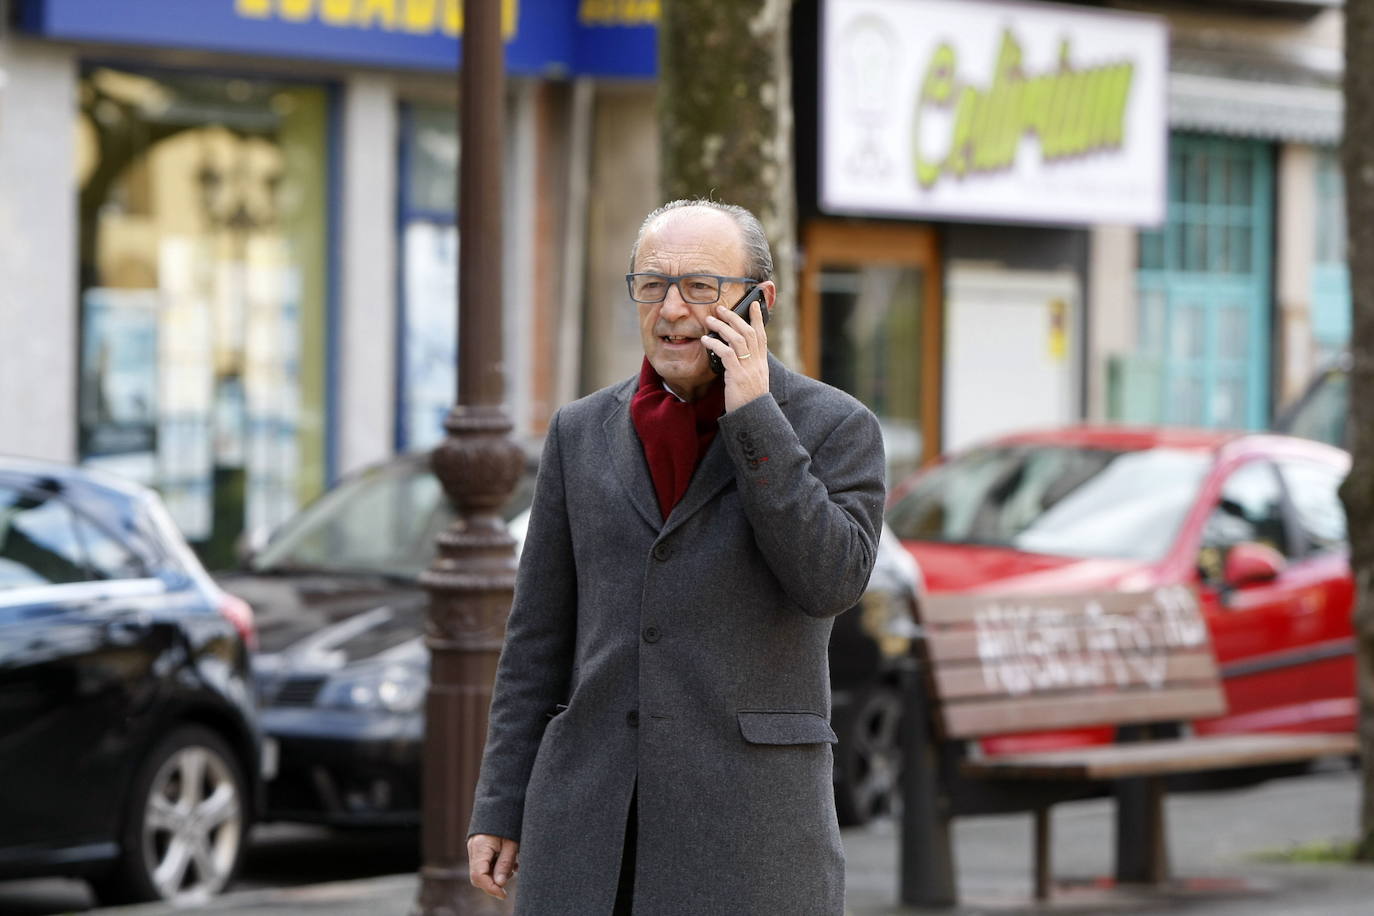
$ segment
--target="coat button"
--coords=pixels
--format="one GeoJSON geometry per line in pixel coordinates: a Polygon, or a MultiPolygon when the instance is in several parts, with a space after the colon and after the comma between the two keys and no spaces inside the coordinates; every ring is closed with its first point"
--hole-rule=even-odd
{"type": "Polygon", "coordinates": [[[671,549],[665,542],[660,542],[655,544],[652,551],[653,555],[658,561],[666,561],[671,554],[671,549]]]}
{"type": "Polygon", "coordinates": [[[652,643],[659,641],[661,634],[658,628],[654,626],[648,626],[643,631],[642,635],[645,642],[652,643]]]}
{"type": "Polygon", "coordinates": [[[626,716],[626,721],[629,727],[637,727],[639,723],[638,710],[630,710],[626,716]]]}

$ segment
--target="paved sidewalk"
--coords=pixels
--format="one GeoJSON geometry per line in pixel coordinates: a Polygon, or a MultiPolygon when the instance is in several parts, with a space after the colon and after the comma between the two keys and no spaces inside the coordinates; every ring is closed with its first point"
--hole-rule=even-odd
{"type": "MultiPolygon", "coordinates": [[[[1053,809],[1053,869],[1058,884],[1052,901],[1037,908],[1031,900],[1031,831],[1029,815],[956,820],[955,838],[962,906],[952,910],[926,911],[897,907],[898,825],[890,820],[844,832],[848,864],[849,916],[888,916],[924,912],[959,914],[1173,914],[1339,916],[1374,913],[1374,867],[1287,864],[1264,861],[1260,856],[1318,842],[1349,840],[1356,832],[1360,799],[1359,773],[1345,769],[1277,780],[1241,790],[1171,794],[1168,804],[1170,846],[1176,882],[1170,889],[1149,894],[1105,889],[1098,879],[1110,873],[1114,830],[1110,803],[1102,800],[1067,803],[1053,809]]],[[[206,905],[199,912],[281,916],[327,912],[332,916],[405,916],[415,899],[416,876],[409,874],[358,881],[229,894],[206,905]]],[[[162,916],[174,910],[156,905],[102,911],[113,916],[162,916]]]]}

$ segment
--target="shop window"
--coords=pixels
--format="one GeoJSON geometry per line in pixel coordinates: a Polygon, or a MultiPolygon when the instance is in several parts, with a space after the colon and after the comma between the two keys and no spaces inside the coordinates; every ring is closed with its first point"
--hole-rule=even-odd
{"type": "Polygon", "coordinates": [[[923,278],[921,269],[910,266],[873,264],[858,266],[828,265],[819,275],[820,309],[820,378],[852,394],[873,410],[882,424],[890,477],[894,483],[919,466],[923,452],[920,367],[923,278]]]}
{"type": "Polygon", "coordinates": [[[81,357],[79,443],[82,460],[158,487],[183,532],[212,567],[230,564],[235,541],[245,529],[270,530],[323,489],[326,473],[327,94],[322,88],[197,74],[147,74],[97,66],[81,76],[79,114],[81,357]]]}
{"type": "Polygon", "coordinates": [[[459,139],[456,108],[407,106],[402,112],[400,207],[401,220],[402,312],[397,445],[401,451],[425,449],[438,443],[444,435],[443,422],[454,403],[456,394],[457,328],[456,324],[458,233],[456,222],[459,139]]]}

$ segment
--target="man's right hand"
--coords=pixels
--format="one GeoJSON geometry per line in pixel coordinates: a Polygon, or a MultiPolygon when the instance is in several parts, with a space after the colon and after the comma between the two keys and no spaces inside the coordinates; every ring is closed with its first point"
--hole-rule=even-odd
{"type": "Polygon", "coordinates": [[[498,899],[507,899],[505,886],[518,868],[518,841],[493,835],[476,834],[468,839],[467,846],[470,871],[470,880],[473,886],[498,899]]]}

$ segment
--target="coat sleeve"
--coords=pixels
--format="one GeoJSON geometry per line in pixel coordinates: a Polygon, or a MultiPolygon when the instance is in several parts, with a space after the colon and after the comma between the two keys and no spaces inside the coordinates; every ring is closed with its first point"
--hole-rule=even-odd
{"type": "Polygon", "coordinates": [[[573,656],[576,624],[576,579],[560,456],[557,413],[550,424],[539,468],[527,534],[518,569],[516,587],[494,685],[488,730],[468,835],[482,833],[519,840],[527,784],[550,711],[566,699],[573,656]]]}
{"type": "Polygon", "coordinates": [[[736,470],[737,485],[758,546],[788,596],[807,614],[816,617],[834,616],[855,605],[866,588],[876,557],[885,500],[883,444],[877,418],[858,402],[824,435],[812,454],[808,452],[774,398],[766,394],[725,415],[719,423],[736,470]]]}

